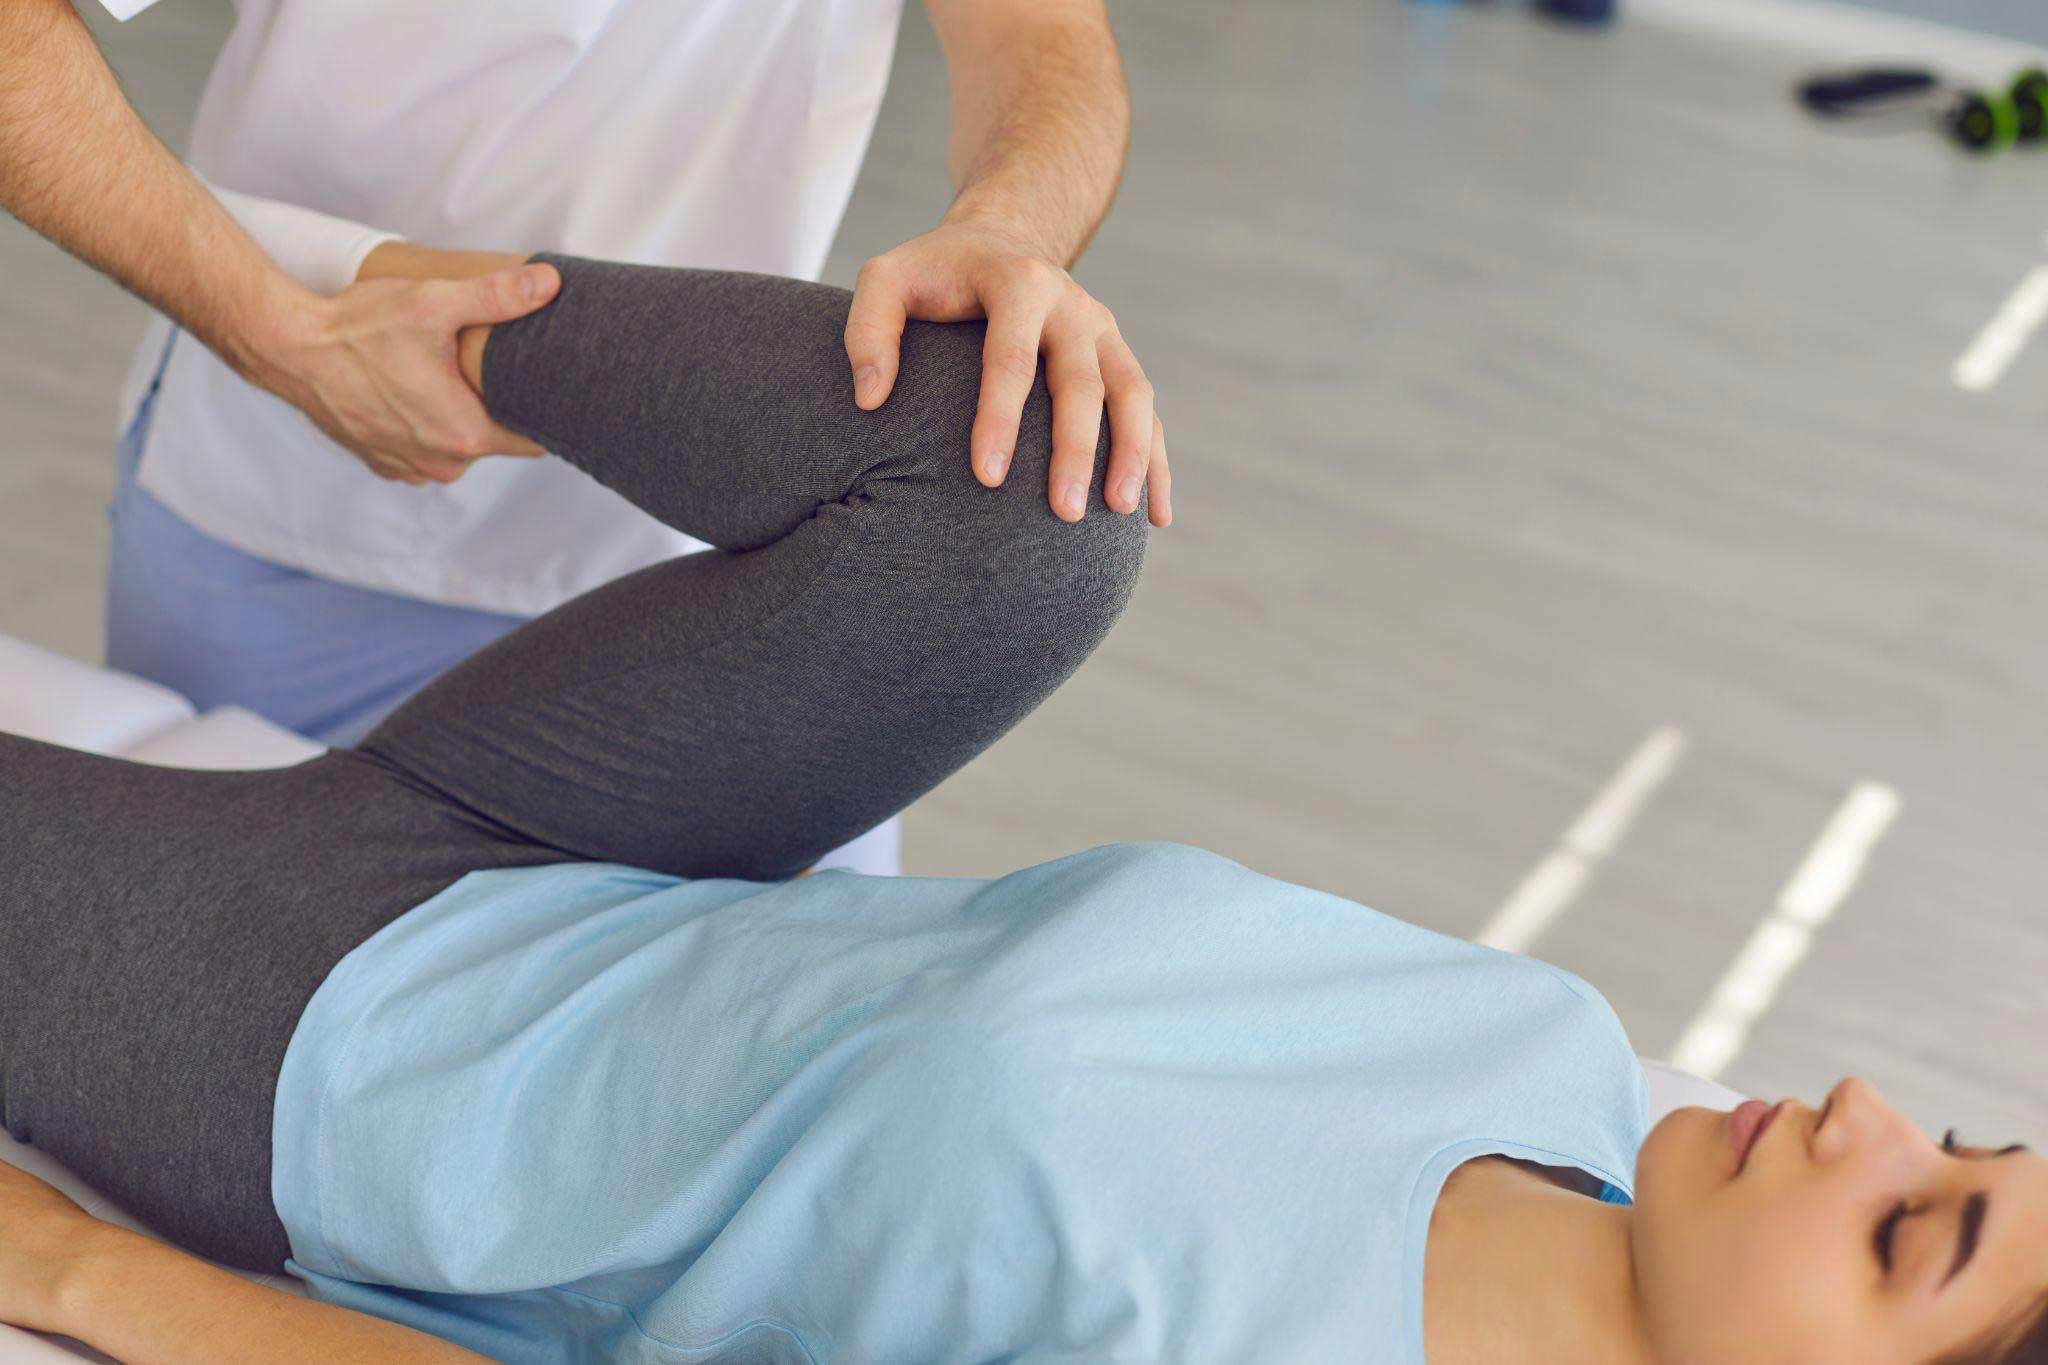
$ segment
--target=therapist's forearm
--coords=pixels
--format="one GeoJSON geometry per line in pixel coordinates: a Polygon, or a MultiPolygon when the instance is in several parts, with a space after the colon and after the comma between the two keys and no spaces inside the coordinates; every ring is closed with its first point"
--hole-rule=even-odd
{"type": "Polygon", "coordinates": [[[131,1365],[232,1365],[314,1360],[344,1365],[405,1362],[409,1365],[471,1365],[488,1359],[445,1341],[391,1322],[285,1293],[243,1278],[152,1239],[105,1224],[66,1271],[51,1326],[131,1365]]]}
{"type": "Polygon", "coordinates": [[[284,274],[181,162],[153,135],[128,102],[90,34],[67,0],[8,0],[0,33],[0,206],[180,322],[247,378],[275,389],[282,381],[270,356],[284,321],[318,298],[284,274]]]}
{"type": "Polygon", "coordinates": [[[462,326],[521,317],[551,300],[556,281],[551,271],[514,272],[455,288],[442,281],[347,290],[329,299],[289,278],[199,181],[149,131],[128,103],[68,0],[6,0],[0,15],[0,205],[179,321],[244,378],[298,407],[317,427],[381,478],[417,484],[458,480],[473,461],[491,454],[539,455],[539,446],[493,423],[454,369],[454,338],[462,326]]]}
{"type": "Polygon", "coordinates": [[[1129,143],[1130,103],[1116,44],[1100,0],[927,0],[949,67],[952,111],[949,169],[958,193],[945,222],[988,224],[1031,243],[1043,259],[1072,266],[1107,215],[1122,174],[1129,143]]]}

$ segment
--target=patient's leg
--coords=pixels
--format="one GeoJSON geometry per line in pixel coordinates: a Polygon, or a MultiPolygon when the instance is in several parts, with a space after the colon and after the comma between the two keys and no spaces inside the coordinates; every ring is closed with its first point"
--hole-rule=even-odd
{"type": "Polygon", "coordinates": [[[1049,401],[1041,381],[1027,406],[1012,474],[998,491],[974,480],[966,460],[981,367],[982,325],[910,324],[897,389],[877,413],[852,403],[841,338],[849,296],[842,290],[756,275],[612,265],[549,257],[564,273],[556,302],[491,334],[483,359],[488,408],[669,524],[724,548],[650,568],[575,600],[447,673],[358,746],[362,752],[512,832],[571,854],[690,875],[786,876],[910,803],[1008,730],[1058,686],[1102,638],[1129,596],[1143,552],[1143,518],[1111,514],[1099,498],[1107,435],[1099,443],[1095,495],[1083,523],[1057,521],[1042,498],[1050,447],[1049,401]]]}
{"type": "Polygon", "coordinates": [[[289,1250],[269,1190],[272,1105],[278,1069],[305,1003],[338,960],[385,925],[475,868],[559,860],[559,855],[503,836],[452,806],[410,788],[376,765],[342,750],[285,770],[208,773],[148,766],[0,734],[0,1118],[15,1137],[36,1144],[179,1243],[237,1265],[275,1271],[289,1250]]]}

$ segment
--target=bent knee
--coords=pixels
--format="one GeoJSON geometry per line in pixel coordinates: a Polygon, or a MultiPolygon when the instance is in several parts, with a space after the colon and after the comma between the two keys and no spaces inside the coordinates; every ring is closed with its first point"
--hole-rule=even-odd
{"type": "Polygon", "coordinates": [[[880,412],[890,414],[884,450],[869,489],[893,483],[892,493],[914,494],[919,525],[904,532],[927,567],[944,572],[951,581],[1009,596],[1012,611],[1051,609],[1070,614],[1070,634],[1093,648],[1124,608],[1141,572],[1147,531],[1144,513],[1119,514],[1103,498],[1109,453],[1108,421],[1099,423],[1084,515],[1079,522],[1066,522],[1052,512],[1048,492],[1053,453],[1052,404],[1042,371],[1034,380],[1018,420],[1010,466],[1000,487],[986,488],[973,474],[971,447],[981,396],[985,323],[911,323],[906,328],[897,386],[880,412]]]}

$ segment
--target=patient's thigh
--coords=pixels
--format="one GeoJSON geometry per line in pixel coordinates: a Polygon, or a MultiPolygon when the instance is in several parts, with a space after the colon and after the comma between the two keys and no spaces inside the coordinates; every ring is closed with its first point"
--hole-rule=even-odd
{"type": "Polygon", "coordinates": [[[201,772],[154,767],[0,734],[0,1087],[8,1131],[50,1153],[174,1240],[237,1265],[274,1270],[286,1248],[269,1199],[271,1107],[278,1067],[304,1004],[337,960],[379,928],[472,869],[560,857],[503,841],[365,759],[333,752],[292,768],[247,772],[201,772]]]}

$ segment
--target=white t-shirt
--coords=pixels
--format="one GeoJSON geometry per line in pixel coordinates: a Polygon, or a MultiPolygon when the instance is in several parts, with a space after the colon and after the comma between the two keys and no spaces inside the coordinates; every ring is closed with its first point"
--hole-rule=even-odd
{"type": "MultiPolygon", "coordinates": [[[[202,96],[188,159],[217,187],[311,209],[435,246],[556,251],[606,258],[817,277],[842,216],[880,104],[903,0],[441,0],[239,0],[237,21],[202,96]]],[[[379,480],[290,406],[239,379],[207,349],[158,318],[139,349],[122,405],[125,426],[169,341],[171,349],[138,475],[141,485],[195,527],[244,551],[347,583],[480,609],[535,615],[602,581],[698,547],[559,460],[483,460],[454,485],[416,488],[379,480]]],[[[120,19],[154,0],[101,0],[120,19]]]]}

